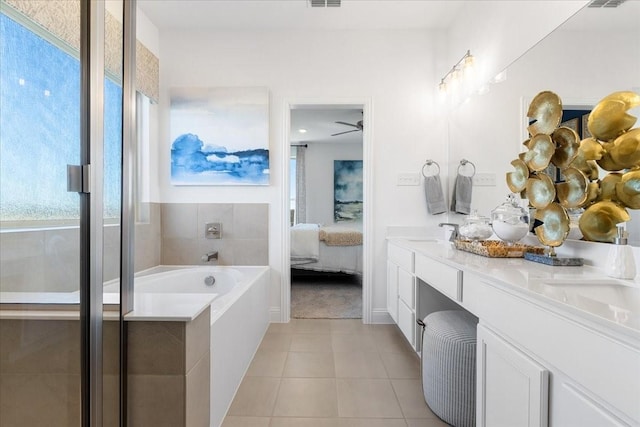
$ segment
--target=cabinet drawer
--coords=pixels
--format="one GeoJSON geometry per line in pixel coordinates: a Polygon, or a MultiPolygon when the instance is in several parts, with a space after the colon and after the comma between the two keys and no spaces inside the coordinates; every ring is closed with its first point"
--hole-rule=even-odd
{"type": "Polygon", "coordinates": [[[415,272],[414,271],[414,255],[413,251],[400,247],[392,243],[388,243],[388,258],[398,265],[402,269],[411,273],[415,272]]]}
{"type": "Polygon", "coordinates": [[[422,255],[416,254],[415,265],[415,270],[416,276],[428,284],[437,289],[444,294],[458,302],[462,302],[462,271],[444,264],[422,255]]]}
{"type": "Polygon", "coordinates": [[[411,309],[415,309],[414,297],[415,293],[415,279],[413,275],[402,269],[398,269],[398,291],[400,299],[411,309]]]}
{"type": "Polygon", "coordinates": [[[415,340],[414,342],[415,335],[414,331],[415,325],[415,315],[411,309],[401,300],[398,303],[398,326],[405,336],[411,345],[411,346],[415,348],[415,340]]]}

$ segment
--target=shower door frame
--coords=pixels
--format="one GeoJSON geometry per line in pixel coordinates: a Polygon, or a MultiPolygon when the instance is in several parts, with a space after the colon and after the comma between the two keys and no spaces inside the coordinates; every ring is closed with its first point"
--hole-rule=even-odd
{"type": "MultiPolygon", "coordinates": [[[[100,427],[103,423],[103,350],[102,342],[103,312],[103,293],[104,161],[104,78],[105,0],[81,0],[81,36],[80,53],[81,75],[81,154],[80,158],[83,174],[80,194],[80,319],[81,341],[81,427],[100,427]]],[[[122,160],[121,189],[120,308],[119,318],[120,330],[120,351],[119,426],[127,426],[126,379],[127,332],[123,316],[133,309],[133,234],[134,220],[132,151],[135,146],[136,131],[135,74],[135,21],[136,0],[123,0],[123,7],[122,160]]]]}

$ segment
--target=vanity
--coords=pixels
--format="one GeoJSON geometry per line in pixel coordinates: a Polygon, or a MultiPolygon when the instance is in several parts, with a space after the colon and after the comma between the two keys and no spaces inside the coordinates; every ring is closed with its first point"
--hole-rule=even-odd
{"type": "Polygon", "coordinates": [[[611,279],[594,267],[553,267],[515,258],[489,258],[456,250],[451,242],[419,241],[391,237],[387,241],[387,310],[418,355],[421,348],[421,329],[415,321],[437,310],[464,309],[479,319],[477,334],[477,383],[476,400],[477,426],[497,427],[538,426],[579,427],[640,426],[640,283],[611,279]]]}

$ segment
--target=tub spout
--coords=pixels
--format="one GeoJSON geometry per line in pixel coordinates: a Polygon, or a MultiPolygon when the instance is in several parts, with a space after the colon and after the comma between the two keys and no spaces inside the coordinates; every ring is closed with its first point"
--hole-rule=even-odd
{"type": "Polygon", "coordinates": [[[201,258],[203,262],[209,262],[212,260],[218,260],[218,251],[211,251],[213,252],[209,252],[202,256],[202,258],[201,258]]]}

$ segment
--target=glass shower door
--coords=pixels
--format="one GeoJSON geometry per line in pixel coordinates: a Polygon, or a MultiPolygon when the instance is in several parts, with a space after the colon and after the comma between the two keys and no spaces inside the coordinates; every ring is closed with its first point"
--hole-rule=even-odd
{"type": "Polygon", "coordinates": [[[120,323],[119,294],[106,296],[103,314],[103,279],[117,281],[120,274],[120,212],[122,113],[122,6],[112,1],[106,2],[110,10],[104,11],[105,2],[85,0],[57,2],[0,0],[0,425],[4,427],[18,426],[60,426],[119,425],[120,397],[120,323]]]}
{"type": "MultiPolygon", "coordinates": [[[[79,165],[81,160],[80,107],[81,66],[72,48],[38,25],[32,18],[31,4],[22,4],[22,9],[2,2],[0,6],[0,299],[2,305],[0,312],[0,423],[3,427],[32,425],[81,426],[81,336],[79,299],[80,293],[80,195],[67,192],[67,164],[79,165]]],[[[75,8],[66,12],[79,23],[80,9],[75,8]]]]}

